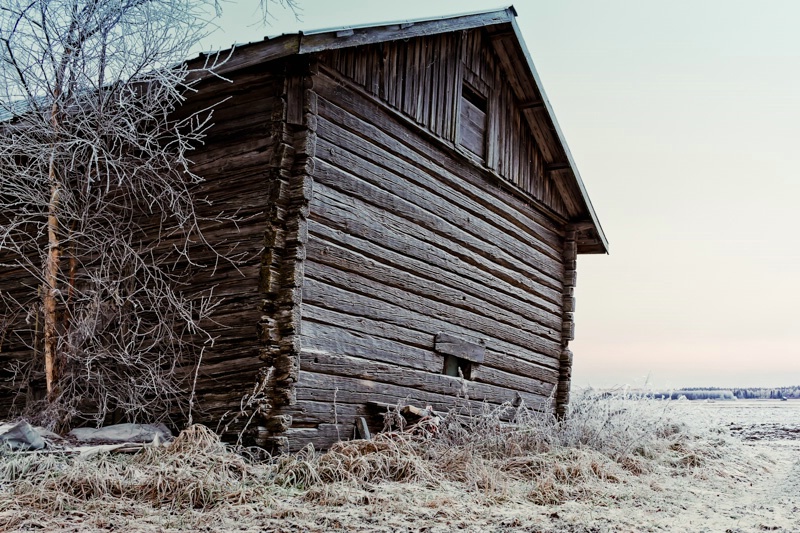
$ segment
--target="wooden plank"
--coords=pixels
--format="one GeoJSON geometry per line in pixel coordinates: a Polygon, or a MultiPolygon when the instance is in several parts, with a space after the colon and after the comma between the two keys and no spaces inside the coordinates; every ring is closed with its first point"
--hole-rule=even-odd
{"type": "Polygon", "coordinates": [[[417,76],[419,85],[419,102],[417,112],[417,116],[418,122],[430,128],[429,112],[431,104],[430,87],[431,89],[431,54],[432,48],[431,37],[420,40],[421,56],[421,62],[417,76]]]}
{"type": "Polygon", "coordinates": [[[443,106],[444,87],[442,78],[448,53],[446,49],[447,45],[447,35],[438,35],[430,39],[428,64],[430,72],[428,93],[430,99],[430,103],[426,112],[426,123],[431,131],[437,135],[442,136],[443,120],[443,114],[445,110],[443,106]]]}
{"type": "Polygon", "coordinates": [[[304,98],[303,77],[299,75],[288,75],[286,78],[286,120],[287,124],[300,125],[304,124],[304,98]]]}
{"type": "MultiPolygon", "coordinates": [[[[255,167],[260,164],[271,159],[274,146],[274,140],[267,136],[261,135],[256,138],[250,138],[246,135],[237,141],[224,142],[212,135],[210,143],[202,150],[193,155],[193,161],[192,170],[205,178],[206,182],[222,179],[219,174],[209,172],[222,167],[240,171],[255,167]]],[[[263,173],[259,173],[259,179],[263,182],[263,173]]]]}
{"type": "Polygon", "coordinates": [[[390,105],[396,109],[399,109],[399,103],[402,93],[399,89],[399,55],[397,43],[385,43],[384,46],[388,48],[390,52],[387,61],[387,76],[386,81],[387,85],[386,89],[389,96],[388,100],[390,105]]]}
{"type": "Polygon", "coordinates": [[[390,25],[355,28],[353,35],[338,37],[331,32],[303,35],[299,53],[304,54],[339,48],[358,46],[379,42],[398,40],[410,40],[418,37],[466,30],[478,27],[508,23],[515,17],[510,9],[504,9],[490,12],[444,19],[415,21],[413,25],[409,26],[390,24],[390,25]]]}
{"type": "Polygon", "coordinates": [[[300,400],[295,405],[282,408],[280,413],[292,416],[292,428],[314,428],[322,424],[329,424],[339,420],[344,421],[353,420],[359,417],[365,417],[368,421],[376,423],[371,427],[376,428],[381,418],[382,410],[373,405],[363,404],[354,404],[338,402],[321,402],[306,400],[300,400]]]}
{"type": "Polygon", "coordinates": [[[443,332],[438,332],[434,338],[434,347],[437,352],[444,355],[452,355],[479,364],[484,362],[486,350],[482,343],[473,343],[450,334],[443,332]]]}
{"type": "Polygon", "coordinates": [[[413,120],[414,114],[415,95],[414,90],[414,75],[416,48],[415,43],[410,43],[403,47],[404,52],[404,63],[401,68],[403,75],[403,105],[401,109],[404,114],[413,120]]]}
{"type": "MultiPolygon", "coordinates": [[[[261,43],[256,43],[249,45],[244,45],[236,48],[222,65],[215,69],[216,76],[228,74],[246,68],[263,64],[278,59],[297,54],[300,49],[301,35],[286,35],[261,43]]],[[[198,68],[206,62],[208,54],[201,54],[197,60],[189,62],[189,68],[198,68]]],[[[201,73],[194,73],[187,77],[187,81],[191,81],[200,77],[206,77],[211,78],[216,77],[209,74],[201,73]]]]}
{"type": "MultiPolygon", "coordinates": [[[[356,330],[350,329],[358,319],[348,317],[313,306],[307,305],[304,309],[303,321],[301,331],[303,347],[310,350],[321,350],[332,353],[364,358],[429,372],[441,372],[443,365],[443,358],[429,349],[385,337],[399,337],[396,332],[386,331],[392,329],[392,325],[361,318],[356,330]],[[317,322],[319,319],[334,323],[317,322]]],[[[402,338],[407,339],[412,336],[403,331],[402,338]]],[[[424,341],[421,335],[416,341],[424,341]]]]}
{"type": "Polygon", "coordinates": [[[486,155],[486,130],[487,118],[486,113],[471,102],[462,96],[461,103],[460,132],[460,139],[461,145],[475,154],[480,158],[484,159],[486,155]]]}

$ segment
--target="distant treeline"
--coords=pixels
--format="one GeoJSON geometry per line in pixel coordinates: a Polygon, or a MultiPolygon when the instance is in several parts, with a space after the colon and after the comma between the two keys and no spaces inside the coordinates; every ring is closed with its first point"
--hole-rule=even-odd
{"type": "Polygon", "coordinates": [[[727,389],[711,387],[709,388],[688,388],[670,391],[658,392],[651,393],[655,398],[674,399],[685,397],[689,400],[704,400],[706,399],[717,400],[750,399],[800,399],[800,386],[792,387],[764,388],[741,388],[727,389]]]}
{"type": "Polygon", "coordinates": [[[792,399],[800,399],[800,386],[793,387],[787,387],[771,389],[767,388],[758,388],[734,389],[733,392],[736,397],[740,399],[779,399],[783,398],[792,399]]]}
{"type": "Polygon", "coordinates": [[[704,400],[708,399],[715,400],[732,400],[736,399],[733,392],[729,389],[695,389],[684,389],[671,391],[657,392],[652,393],[653,397],[661,399],[672,399],[676,400],[684,397],[689,400],[704,400]]]}

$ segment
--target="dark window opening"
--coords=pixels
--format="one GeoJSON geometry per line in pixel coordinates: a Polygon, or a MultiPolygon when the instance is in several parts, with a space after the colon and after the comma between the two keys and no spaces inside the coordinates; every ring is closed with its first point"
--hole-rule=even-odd
{"type": "Polygon", "coordinates": [[[487,101],[486,97],[478,93],[476,90],[472,89],[470,85],[464,84],[462,88],[462,97],[469,102],[479,110],[485,114],[487,113],[487,101]]]}
{"type": "Polygon", "coordinates": [[[487,113],[488,105],[487,98],[479,93],[468,84],[463,84],[462,89],[460,127],[460,144],[465,148],[482,159],[485,159],[486,151],[487,123],[487,113]]]}
{"type": "Polygon", "coordinates": [[[471,368],[472,364],[470,361],[451,355],[445,355],[443,374],[450,376],[458,377],[463,376],[463,378],[469,380],[471,376],[471,368]]]}

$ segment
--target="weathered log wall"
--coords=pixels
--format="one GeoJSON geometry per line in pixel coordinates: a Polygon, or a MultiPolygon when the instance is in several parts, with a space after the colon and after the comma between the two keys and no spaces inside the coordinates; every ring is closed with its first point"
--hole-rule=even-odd
{"type": "Polygon", "coordinates": [[[6,250],[0,250],[0,418],[19,413],[23,410],[28,402],[43,398],[44,384],[43,356],[36,340],[41,339],[43,323],[37,311],[39,304],[37,297],[39,283],[22,268],[11,266],[18,258],[14,257],[6,250]],[[26,376],[32,376],[36,382],[31,383],[26,376]]]}
{"type": "Polygon", "coordinates": [[[262,269],[262,317],[259,327],[262,350],[261,359],[267,363],[270,376],[265,393],[268,405],[259,418],[263,424],[257,440],[258,444],[278,450],[286,450],[289,444],[283,432],[291,425],[291,419],[286,413],[296,405],[295,385],[299,378],[300,366],[300,332],[303,272],[308,236],[308,207],[312,192],[312,174],[314,166],[316,96],[311,89],[311,69],[315,67],[305,59],[301,58],[290,63],[284,77],[284,99],[286,111],[280,130],[281,139],[276,159],[270,170],[274,193],[270,205],[271,214],[262,269]]]}
{"type": "MultiPolygon", "coordinates": [[[[284,153],[285,103],[285,83],[281,65],[264,65],[231,74],[232,83],[212,77],[201,82],[186,104],[177,112],[183,116],[214,107],[212,125],[203,144],[192,155],[194,172],[206,179],[195,191],[197,198],[209,201],[196,203],[197,214],[202,223],[205,238],[217,251],[237,258],[234,262],[222,260],[207,246],[194,246],[193,261],[199,265],[189,284],[187,295],[210,295],[221,300],[214,317],[215,323],[206,324],[215,339],[214,344],[205,349],[197,377],[194,419],[216,427],[225,412],[237,413],[241,397],[252,390],[255,379],[265,364],[261,357],[258,326],[262,316],[262,303],[267,289],[261,285],[260,275],[265,247],[265,231],[270,231],[277,187],[271,168],[279,166],[284,153]],[[234,217],[237,221],[224,221],[217,217],[221,212],[224,217],[234,217]]],[[[0,369],[5,386],[0,397],[0,416],[18,413],[27,400],[14,394],[21,390],[29,400],[45,384],[34,382],[31,390],[6,382],[15,361],[30,361],[33,354],[37,314],[33,311],[26,324],[25,313],[14,315],[9,323],[2,323],[14,309],[4,305],[0,311],[0,369]]],[[[35,298],[36,284],[11,268],[0,267],[0,290],[21,300],[35,298]]],[[[187,396],[193,384],[194,359],[183,362],[187,396]]],[[[165,239],[161,245],[168,249],[172,243],[165,239]]]]}
{"type": "MultiPolygon", "coordinates": [[[[204,228],[207,240],[224,251],[228,243],[235,244],[234,252],[243,258],[235,264],[201,257],[208,266],[198,271],[191,282],[192,291],[213,290],[213,295],[223,300],[213,316],[218,325],[211,327],[216,339],[213,347],[205,351],[198,375],[196,420],[216,426],[224,416],[223,424],[236,417],[243,395],[253,392],[254,384],[267,365],[262,359],[260,323],[268,313],[263,309],[265,294],[273,288],[262,277],[262,263],[270,263],[270,253],[282,247],[282,241],[272,228],[283,212],[273,209],[282,192],[276,169],[284,155],[285,83],[282,71],[268,65],[231,74],[232,83],[211,79],[202,84],[197,95],[192,96],[183,112],[201,109],[208,104],[220,102],[214,110],[213,125],[203,147],[195,154],[193,170],[206,179],[197,196],[209,198],[211,205],[203,208],[202,214],[214,215],[223,212],[236,216],[240,222],[218,224],[204,228]]],[[[232,424],[228,429],[235,432],[242,424],[232,424]]]]}
{"type": "Polygon", "coordinates": [[[314,189],[310,208],[303,288],[300,370],[295,406],[284,411],[293,417],[286,434],[291,449],[309,442],[325,448],[339,438],[353,437],[355,417],[365,416],[373,426],[380,423],[372,404],[411,401],[447,410],[459,394],[473,402],[521,402],[542,408],[558,383],[564,321],[564,229],[554,201],[545,205],[507,185],[517,179],[532,192],[545,191],[533,151],[528,161],[501,167],[500,148],[495,148],[497,168],[482,163],[453,140],[460,81],[441,91],[440,103],[411,107],[414,91],[431,94],[431,83],[448,83],[467,47],[454,34],[383,46],[420,65],[441,65],[441,74],[417,74],[408,63],[397,64],[393,75],[385,69],[390,52],[376,48],[334,52],[324,56],[312,86],[317,102],[314,189]],[[438,333],[447,333],[486,350],[483,364],[473,365],[469,381],[443,374],[444,356],[434,345],[438,333]],[[439,56],[426,56],[425,39],[438,39],[439,56]],[[510,167],[530,173],[529,184],[518,173],[498,174],[510,167]],[[387,79],[403,85],[392,93],[387,79]]]}

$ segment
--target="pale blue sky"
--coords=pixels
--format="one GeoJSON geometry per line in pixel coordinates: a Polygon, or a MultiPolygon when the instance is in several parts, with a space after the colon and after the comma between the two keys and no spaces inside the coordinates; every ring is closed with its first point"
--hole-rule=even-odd
{"type": "MultiPolygon", "coordinates": [[[[516,3],[518,22],[611,245],[611,255],[579,257],[574,378],[579,385],[642,385],[648,377],[656,386],[800,384],[800,316],[795,305],[800,296],[800,231],[795,219],[800,191],[800,35],[800,2],[793,0],[605,0],[537,0],[516,3]]],[[[298,0],[303,11],[301,23],[277,7],[270,28],[252,24],[259,16],[255,0],[227,3],[221,30],[203,44],[207,49],[260,39],[265,35],[334,26],[443,15],[503,6],[497,2],[456,0],[384,2],[357,0],[298,0]]]]}

